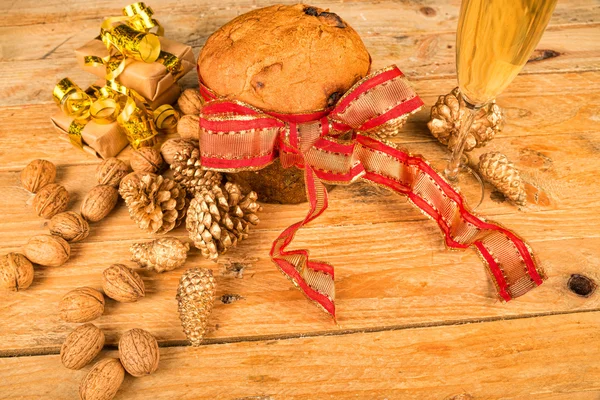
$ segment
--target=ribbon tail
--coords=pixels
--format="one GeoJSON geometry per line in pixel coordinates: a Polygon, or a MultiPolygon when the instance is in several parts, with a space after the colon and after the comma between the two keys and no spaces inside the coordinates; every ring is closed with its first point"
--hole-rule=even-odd
{"type": "Polygon", "coordinates": [[[502,301],[507,301],[520,296],[541,284],[546,277],[528,244],[515,234],[497,223],[477,217],[467,208],[461,195],[455,190],[423,159],[409,154],[369,137],[358,135],[359,149],[359,157],[365,168],[364,180],[387,188],[407,196],[412,203],[438,224],[444,236],[447,247],[454,249],[475,248],[486,265],[502,301]]]}
{"type": "Polygon", "coordinates": [[[335,318],[335,302],[334,271],[333,266],[325,262],[310,260],[308,250],[286,250],[287,246],[291,243],[297,231],[302,227],[318,217],[326,210],[328,203],[326,188],[316,176],[311,167],[305,167],[305,179],[310,209],[305,219],[292,225],[282,232],[274,242],[270,253],[271,259],[292,282],[298,288],[311,300],[335,318]]]}

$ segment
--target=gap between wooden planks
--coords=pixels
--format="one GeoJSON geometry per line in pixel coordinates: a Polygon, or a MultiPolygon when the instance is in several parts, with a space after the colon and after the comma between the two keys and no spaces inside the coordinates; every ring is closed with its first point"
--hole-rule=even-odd
{"type": "MultiPolygon", "coordinates": [[[[593,400],[600,395],[600,366],[596,361],[600,356],[600,347],[592,345],[600,339],[600,312],[591,312],[461,325],[428,327],[326,336],[207,345],[198,348],[184,347],[162,348],[159,369],[155,374],[144,378],[134,378],[127,376],[115,400],[130,399],[276,399],[354,398],[439,400],[461,395],[469,399],[562,399],[593,400]]],[[[90,367],[77,372],[62,369],[58,355],[0,359],[0,398],[52,399],[57,400],[75,398],[80,381],[90,367]]],[[[116,356],[116,351],[105,351],[102,356],[116,356]]]]}

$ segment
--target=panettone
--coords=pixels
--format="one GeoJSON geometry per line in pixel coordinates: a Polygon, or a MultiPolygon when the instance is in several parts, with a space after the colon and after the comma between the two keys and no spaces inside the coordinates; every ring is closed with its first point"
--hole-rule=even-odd
{"type": "MultiPolygon", "coordinates": [[[[342,95],[355,83],[368,74],[371,61],[369,54],[358,34],[340,17],[326,10],[301,4],[291,6],[277,5],[255,10],[237,17],[216,31],[207,41],[198,59],[199,79],[220,97],[244,101],[263,110],[281,113],[299,113],[319,110],[334,106],[342,95]]],[[[242,184],[250,177],[252,182],[247,182],[258,194],[261,201],[284,203],[297,203],[305,200],[303,172],[294,168],[279,175],[280,166],[276,166],[267,172],[237,174],[235,181],[242,184]]]]}

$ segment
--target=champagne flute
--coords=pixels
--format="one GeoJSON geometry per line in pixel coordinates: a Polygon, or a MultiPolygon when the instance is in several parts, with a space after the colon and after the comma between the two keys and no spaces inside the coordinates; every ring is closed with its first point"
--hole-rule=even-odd
{"type": "MultiPolygon", "coordinates": [[[[452,182],[457,182],[464,148],[469,130],[478,111],[499,95],[512,81],[521,70],[540,39],[550,19],[557,0],[462,0],[457,32],[456,51],[457,72],[460,91],[468,111],[461,114],[459,137],[450,160],[444,172],[445,177],[452,182]]],[[[483,184],[476,174],[481,186],[481,198],[478,206],[483,198],[483,184]]]]}

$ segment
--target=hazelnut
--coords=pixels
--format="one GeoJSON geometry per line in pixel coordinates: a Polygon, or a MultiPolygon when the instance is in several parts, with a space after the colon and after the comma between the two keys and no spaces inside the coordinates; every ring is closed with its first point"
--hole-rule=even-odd
{"type": "Polygon", "coordinates": [[[164,165],[162,157],[159,151],[152,147],[143,147],[135,151],[131,156],[130,163],[133,170],[137,172],[145,172],[156,173],[160,171],[164,165]]]}
{"type": "Polygon", "coordinates": [[[32,237],[23,248],[23,251],[26,257],[32,262],[43,266],[52,267],[57,267],[63,265],[70,258],[70,246],[64,239],[58,236],[41,234],[32,237]]]}
{"type": "Polygon", "coordinates": [[[96,222],[101,220],[107,216],[113,209],[116,205],[118,200],[118,191],[115,187],[107,185],[98,185],[90,190],[83,200],[81,207],[81,215],[87,220],[91,222],[96,222]]]}
{"type": "Polygon", "coordinates": [[[22,185],[25,189],[33,193],[37,193],[40,189],[49,184],[54,182],[56,175],[56,168],[54,164],[48,161],[40,159],[37,159],[28,164],[21,172],[20,176],[22,185]]]}
{"type": "Polygon", "coordinates": [[[13,291],[18,291],[28,288],[32,283],[34,275],[34,268],[30,261],[23,255],[19,253],[9,253],[0,257],[0,289],[5,289],[13,291]]]}
{"type": "Polygon", "coordinates": [[[96,173],[96,179],[100,185],[108,185],[118,187],[121,179],[129,173],[129,168],[126,163],[114,157],[105,159],[97,168],[96,173]]]}
{"type": "Polygon", "coordinates": [[[33,206],[38,216],[48,219],[52,218],[55,215],[66,210],[69,202],[69,193],[62,185],[56,184],[48,184],[38,191],[33,200],[33,206]]]}
{"type": "Polygon", "coordinates": [[[78,213],[70,211],[57,214],[49,221],[49,229],[51,234],[61,237],[69,242],[77,242],[86,238],[89,234],[89,225],[85,219],[78,213]]]}

